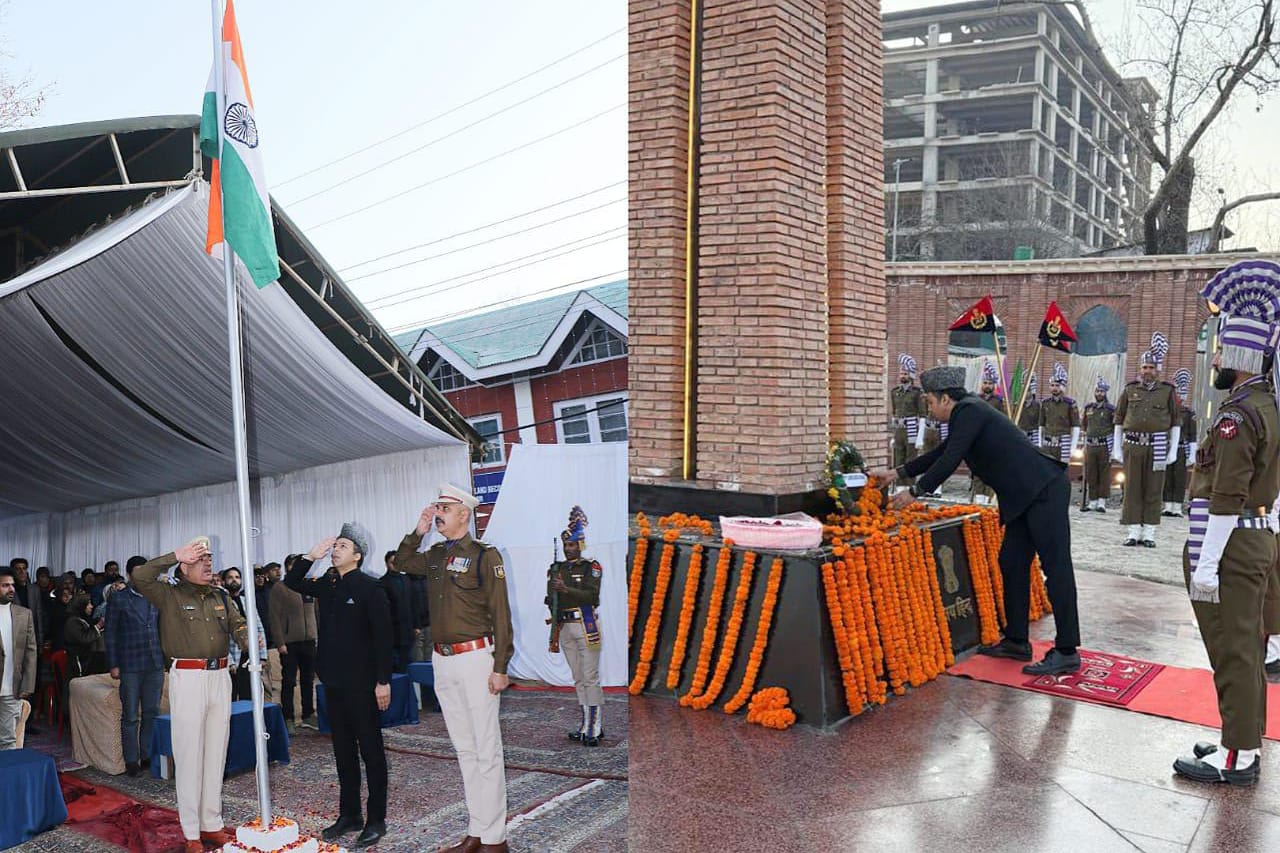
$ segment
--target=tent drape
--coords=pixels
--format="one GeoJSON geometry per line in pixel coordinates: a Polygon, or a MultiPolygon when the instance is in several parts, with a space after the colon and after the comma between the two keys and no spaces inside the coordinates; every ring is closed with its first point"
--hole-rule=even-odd
{"type": "Polygon", "coordinates": [[[549,654],[546,596],[547,573],[560,532],[566,528],[571,506],[582,506],[589,519],[585,557],[598,561],[603,569],[601,593],[600,624],[603,644],[600,662],[601,683],[607,687],[627,684],[627,639],[625,635],[627,568],[627,445],[623,443],[583,445],[514,445],[485,539],[504,553],[517,647],[510,668],[511,675],[559,685],[572,684],[572,676],[562,654],[549,654]]]}

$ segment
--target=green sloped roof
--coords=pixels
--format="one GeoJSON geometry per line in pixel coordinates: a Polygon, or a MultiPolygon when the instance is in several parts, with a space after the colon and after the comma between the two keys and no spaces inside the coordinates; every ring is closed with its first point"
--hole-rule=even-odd
{"type": "MultiPolygon", "coordinates": [[[[481,369],[534,356],[540,351],[581,291],[563,294],[424,327],[448,346],[474,368],[481,369]]],[[[584,289],[593,297],[623,317],[627,317],[627,281],[621,280],[584,289]]],[[[419,328],[396,336],[396,343],[407,352],[416,343],[424,329],[419,328]]]]}

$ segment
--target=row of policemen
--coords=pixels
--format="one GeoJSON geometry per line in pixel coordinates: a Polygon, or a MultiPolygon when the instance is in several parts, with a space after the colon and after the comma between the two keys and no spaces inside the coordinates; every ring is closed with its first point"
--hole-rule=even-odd
{"type": "Polygon", "coordinates": [[[1277,564],[1277,499],[1280,494],[1280,406],[1277,401],[1276,345],[1280,338],[1280,264],[1259,260],[1239,262],[1216,275],[1200,294],[1220,308],[1219,349],[1214,358],[1213,388],[1229,392],[1197,448],[1190,486],[1190,529],[1183,556],[1185,578],[1193,609],[1212,668],[1222,726],[1220,742],[1195,744],[1191,753],[1174,761],[1176,774],[1199,782],[1251,785],[1257,782],[1266,716],[1267,684],[1264,668],[1264,634],[1280,632],[1280,575],[1277,564]]]}

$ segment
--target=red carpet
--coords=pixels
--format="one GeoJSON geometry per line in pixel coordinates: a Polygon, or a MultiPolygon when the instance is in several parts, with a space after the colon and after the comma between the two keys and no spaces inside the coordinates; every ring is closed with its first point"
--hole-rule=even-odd
{"type": "MultiPolygon", "coordinates": [[[[946,670],[952,675],[1094,703],[1214,728],[1221,726],[1211,671],[1157,664],[1081,648],[1082,667],[1079,673],[1051,678],[1033,678],[1021,672],[1022,662],[974,654],[946,670]]],[[[1280,684],[1268,684],[1266,739],[1280,740],[1280,684]]],[[[1033,642],[1035,659],[1039,659],[1052,643],[1033,642]]]]}
{"type": "Polygon", "coordinates": [[[74,776],[64,773],[59,776],[68,811],[67,824],[77,830],[107,842],[127,848],[132,853],[166,853],[183,850],[184,839],[176,812],[137,801],[119,792],[101,785],[93,785],[74,776]]]}

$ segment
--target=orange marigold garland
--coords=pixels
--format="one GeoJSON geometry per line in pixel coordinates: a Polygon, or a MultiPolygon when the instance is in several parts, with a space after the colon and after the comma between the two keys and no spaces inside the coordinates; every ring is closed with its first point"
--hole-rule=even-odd
{"type": "Polygon", "coordinates": [[[922,548],[930,568],[927,575],[930,586],[930,595],[934,605],[934,616],[938,629],[937,634],[940,647],[939,651],[940,655],[939,661],[940,669],[944,669],[954,664],[954,653],[952,649],[952,639],[937,576],[937,572],[933,570],[932,562],[934,553],[932,542],[932,532],[926,528],[923,532],[922,548]]]}
{"type": "Polygon", "coordinates": [[[698,657],[690,689],[679,701],[682,706],[690,707],[693,699],[703,691],[710,673],[710,665],[718,631],[718,626],[728,582],[732,557],[732,542],[726,539],[718,555],[707,619],[702,634],[698,657]]]}
{"type": "Polygon", "coordinates": [[[766,585],[765,595],[743,681],[738,691],[724,706],[725,713],[730,714],[736,713],[750,698],[761,666],[768,641],[769,633],[783,575],[784,562],[782,557],[775,557],[771,566],[766,585]]]}
{"type": "Polygon", "coordinates": [[[649,542],[649,529],[647,524],[640,523],[643,518],[643,514],[638,514],[637,521],[640,526],[640,533],[636,540],[636,548],[629,580],[628,593],[628,638],[632,638],[635,618],[638,611],[649,542]]]}
{"type": "Polygon", "coordinates": [[[647,684],[653,659],[655,654],[667,590],[671,579],[675,550],[674,544],[680,533],[676,530],[668,530],[663,537],[665,542],[662,553],[652,603],[646,624],[635,674],[629,686],[629,692],[637,696],[647,684]]]}
{"type": "Polygon", "coordinates": [[[697,543],[693,549],[684,589],[676,637],[667,676],[666,686],[673,690],[679,686],[693,616],[696,609],[701,573],[703,546],[697,543]]]}
{"type": "Polygon", "coordinates": [[[789,697],[785,689],[775,687],[762,689],[751,698],[747,716],[748,722],[779,730],[785,730],[796,723],[796,715],[789,707],[789,697]]]}
{"type": "Polygon", "coordinates": [[[834,564],[826,561],[821,568],[823,584],[829,619],[831,625],[836,647],[837,657],[845,690],[847,707],[852,715],[861,714],[864,704],[857,699],[859,692],[855,683],[854,666],[852,661],[851,644],[845,623],[844,613],[839,592],[834,564]]]}
{"type": "Polygon", "coordinates": [[[741,573],[716,668],[705,691],[691,700],[691,707],[702,710],[713,704],[723,690],[728,673],[732,666],[743,621],[744,612],[749,596],[757,556],[755,552],[749,552],[745,554],[741,573]]]}
{"type": "Polygon", "coordinates": [[[963,525],[963,533],[979,620],[980,642],[988,645],[998,642],[1000,638],[1000,628],[991,575],[987,563],[987,551],[979,519],[967,519],[963,525]]]}

